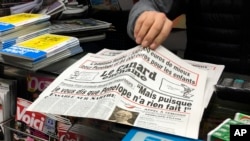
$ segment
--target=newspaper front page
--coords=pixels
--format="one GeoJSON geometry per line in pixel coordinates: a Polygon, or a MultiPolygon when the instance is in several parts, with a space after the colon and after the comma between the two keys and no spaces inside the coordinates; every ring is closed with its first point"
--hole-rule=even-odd
{"type": "MultiPolygon", "coordinates": [[[[215,86],[219,80],[219,79],[222,74],[225,67],[225,65],[219,64],[215,64],[206,62],[202,62],[191,60],[184,60],[188,63],[191,64],[191,65],[196,67],[207,71],[207,80],[205,88],[204,104],[204,108],[208,108],[207,107],[213,94],[215,90],[215,86]]],[[[125,51],[126,50],[113,50],[105,48],[95,54],[102,55],[105,57],[114,56],[119,54],[125,51]]]]}
{"type": "Polygon", "coordinates": [[[178,57],[163,47],[158,47],[155,51],[139,46],[133,48],[122,52],[114,56],[105,57],[104,55],[94,54],[89,53],[68,68],[62,73],[41,93],[39,97],[27,110],[51,114],[87,118],[92,118],[110,121],[158,131],[191,138],[198,138],[199,127],[204,107],[204,95],[207,78],[207,72],[191,65],[178,57]]]}

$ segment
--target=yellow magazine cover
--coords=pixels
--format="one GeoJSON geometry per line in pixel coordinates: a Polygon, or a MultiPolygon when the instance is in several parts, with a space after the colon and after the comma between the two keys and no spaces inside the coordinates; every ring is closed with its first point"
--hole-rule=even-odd
{"type": "Polygon", "coordinates": [[[19,14],[11,15],[2,17],[0,18],[0,22],[8,23],[13,24],[18,24],[18,23],[30,20],[33,20],[41,17],[45,15],[39,14],[25,13],[21,13],[19,14]]]}
{"type": "Polygon", "coordinates": [[[31,25],[35,23],[43,22],[44,21],[48,21],[50,18],[50,16],[45,14],[41,14],[25,13],[18,13],[20,14],[16,14],[0,17],[0,35],[5,33],[6,32],[11,32],[11,30],[16,29],[23,26],[27,25],[31,25]]]}
{"type": "Polygon", "coordinates": [[[65,50],[75,46],[79,45],[79,40],[75,37],[62,35],[58,35],[49,33],[47,33],[22,42],[16,44],[10,47],[0,50],[0,55],[1,53],[3,57],[6,56],[12,57],[12,59],[19,59],[30,60],[31,62],[35,62],[52,56],[65,50]]]}
{"type": "Polygon", "coordinates": [[[16,45],[21,46],[27,48],[36,49],[45,51],[61,43],[63,43],[71,39],[71,37],[69,36],[65,36],[53,34],[44,34],[44,35],[36,37],[30,40],[25,41],[18,44],[16,45]]]}

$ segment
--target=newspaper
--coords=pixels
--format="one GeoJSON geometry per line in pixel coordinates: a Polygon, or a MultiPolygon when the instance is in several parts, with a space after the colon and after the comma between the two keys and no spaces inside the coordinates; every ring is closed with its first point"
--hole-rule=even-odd
{"type": "Polygon", "coordinates": [[[165,48],[161,46],[154,50],[137,46],[112,57],[89,53],[70,66],[53,81],[28,108],[27,110],[51,114],[84,118],[92,118],[110,121],[153,130],[196,139],[198,138],[199,127],[204,109],[204,95],[207,78],[207,71],[194,67],[165,48]],[[125,116],[127,121],[121,121],[123,115],[125,116]]]}

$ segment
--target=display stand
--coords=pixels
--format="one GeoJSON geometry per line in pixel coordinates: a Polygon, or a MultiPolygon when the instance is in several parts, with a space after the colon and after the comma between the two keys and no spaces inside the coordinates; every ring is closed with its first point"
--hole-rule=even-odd
{"type": "Polygon", "coordinates": [[[13,132],[27,136],[28,136],[40,141],[53,141],[56,139],[54,138],[49,136],[49,139],[47,140],[43,139],[33,135],[27,133],[19,130],[17,130],[13,127],[10,125],[14,125],[14,123],[15,119],[13,118],[10,119],[2,123],[4,128],[12,132],[13,132]]]}
{"type": "MultiPolygon", "coordinates": [[[[19,86],[18,87],[18,91],[17,89],[18,94],[23,95],[24,92],[24,90],[27,90],[26,85],[26,76],[25,79],[23,75],[27,74],[32,71],[19,68],[16,66],[7,65],[2,63],[0,63],[0,73],[1,77],[5,78],[16,79],[19,86]],[[16,73],[20,73],[21,74],[16,74],[16,73]],[[21,86],[21,90],[20,88],[21,86]]],[[[48,140],[46,140],[40,137],[35,136],[23,131],[15,129],[15,118],[13,114],[13,117],[1,123],[0,123],[6,133],[10,133],[10,135],[7,134],[8,137],[4,137],[6,141],[12,140],[14,136],[13,137],[14,133],[16,133],[24,137],[29,137],[33,138],[38,141],[56,141],[57,137],[53,136],[48,136],[48,140]]],[[[25,95],[27,95],[27,93],[24,94],[25,95]]],[[[26,100],[26,97],[22,97],[25,98],[26,100]]]]}

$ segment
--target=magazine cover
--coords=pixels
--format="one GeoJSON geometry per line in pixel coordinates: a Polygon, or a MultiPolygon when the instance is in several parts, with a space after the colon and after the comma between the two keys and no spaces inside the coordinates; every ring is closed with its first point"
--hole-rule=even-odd
{"type": "Polygon", "coordinates": [[[96,31],[101,30],[105,31],[111,27],[111,23],[104,21],[99,20],[91,18],[83,18],[81,19],[74,19],[58,20],[54,20],[51,22],[50,29],[50,33],[60,34],[64,35],[67,33],[75,33],[72,35],[77,35],[80,31],[80,33],[85,31],[85,34],[96,31]]]}
{"type": "Polygon", "coordinates": [[[244,113],[238,112],[236,114],[235,112],[234,120],[238,121],[245,124],[249,124],[250,126],[250,115],[244,113]]]}
{"type": "Polygon", "coordinates": [[[27,91],[30,98],[29,100],[32,101],[34,101],[45,88],[55,79],[55,76],[42,74],[40,73],[29,73],[27,76],[27,91]]]}
{"type": "Polygon", "coordinates": [[[116,11],[120,10],[120,9],[119,5],[118,0],[90,0],[92,7],[96,9],[105,10],[109,10],[116,11]]]}
{"type": "Polygon", "coordinates": [[[33,140],[31,139],[35,140],[32,136],[36,136],[35,137],[43,139],[48,140],[50,136],[56,138],[56,121],[52,119],[41,113],[32,112],[30,111],[26,111],[27,107],[31,105],[32,102],[21,98],[17,98],[17,110],[15,120],[15,126],[14,124],[15,129],[19,131],[20,132],[14,132],[13,135],[13,139],[14,141],[33,140]],[[31,136],[29,136],[26,134],[33,135],[31,136]]]}
{"type": "Polygon", "coordinates": [[[125,11],[129,11],[135,3],[139,1],[140,0],[90,0],[92,7],[96,9],[105,10],[110,10],[115,11],[120,10],[125,11]]]}
{"type": "Polygon", "coordinates": [[[152,130],[148,130],[146,129],[133,127],[126,135],[122,140],[123,141],[202,141],[202,140],[187,138],[179,136],[171,135],[173,134],[168,134],[160,132],[157,132],[152,130]]]}
{"type": "Polygon", "coordinates": [[[63,52],[63,51],[76,46],[79,44],[79,40],[75,37],[70,36],[66,36],[54,34],[47,33],[47,34],[40,35],[36,37],[30,39],[16,44],[10,47],[0,50],[0,52],[5,60],[4,56],[9,57],[10,57],[15,60],[19,61],[20,60],[27,62],[34,62],[42,60],[50,57],[59,53],[63,52]]]}
{"type": "Polygon", "coordinates": [[[61,123],[63,122],[58,122],[57,125],[57,132],[58,140],[61,141],[69,140],[70,141],[70,140],[75,141],[77,141],[79,137],[80,136],[76,134],[69,131],[68,131],[71,126],[72,125],[61,123]]]}
{"type": "Polygon", "coordinates": [[[55,138],[56,138],[56,121],[50,118],[43,114],[34,112],[26,111],[27,108],[39,95],[55,78],[55,77],[51,75],[47,75],[40,73],[28,73],[26,78],[27,86],[27,94],[26,99],[25,99],[18,97],[17,100],[17,108],[14,128],[21,132],[13,132],[13,139],[14,141],[33,140],[37,140],[31,136],[28,136],[23,133],[26,133],[35,136],[42,139],[48,140],[50,135],[51,136],[55,138]]]}
{"type": "Polygon", "coordinates": [[[17,13],[19,14],[14,14],[1,17],[0,18],[0,34],[1,36],[4,35],[23,29],[25,27],[27,27],[36,23],[47,21],[50,19],[50,16],[45,14],[41,14],[23,13],[17,13]]]}

